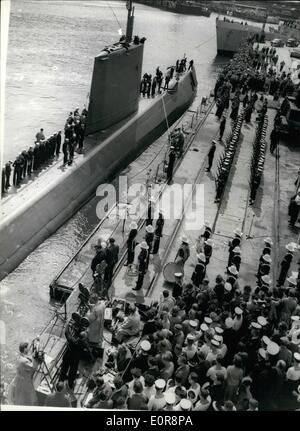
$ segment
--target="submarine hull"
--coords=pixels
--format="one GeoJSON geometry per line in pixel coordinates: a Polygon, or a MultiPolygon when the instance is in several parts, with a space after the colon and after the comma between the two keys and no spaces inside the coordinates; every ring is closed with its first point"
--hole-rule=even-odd
{"type": "MultiPolygon", "coordinates": [[[[196,74],[194,68],[187,72],[171,90],[145,103],[140,103],[138,111],[130,117],[117,128],[115,127],[111,134],[82,157],[76,160],[76,165],[64,172],[46,187],[36,191],[31,198],[26,200],[22,206],[2,220],[0,226],[0,241],[1,245],[0,264],[0,280],[13,270],[42,242],[52,234],[82,206],[94,193],[98,185],[107,181],[133,160],[148,146],[166,130],[166,120],[164,112],[164,104],[169,124],[173,123],[189,106],[195,97],[197,86],[196,74]]],[[[100,141],[97,135],[91,135],[88,139],[100,141]]]]}

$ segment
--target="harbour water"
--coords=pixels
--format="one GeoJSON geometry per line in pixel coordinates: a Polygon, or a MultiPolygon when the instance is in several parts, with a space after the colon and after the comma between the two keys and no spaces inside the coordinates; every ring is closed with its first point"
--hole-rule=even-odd
{"type": "MultiPolygon", "coordinates": [[[[53,1],[49,2],[14,0],[11,6],[6,85],[6,96],[4,161],[12,160],[16,154],[31,144],[38,129],[43,126],[46,136],[63,127],[68,112],[77,106],[81,106],[86,102],[90,84],[94,57],[104,45],[115,42],[119,38],[118,30],[121,26],[125,31],[126,9],[123,1],[53,1]]],[[[38,334],[53,315],[54,306],[49,303],[49,283],[74,253],[98,222],[95,209],[97,201],[95,197],[70,220],[26,258],[20,266],[0,283],[1,319],[5,324],[6,341],[1,352],[1,373],[6,383],[13,376],[15,359],[19,342],[31,339],[38,334]]],[[[163,70],[185,54],[194,59],[199,83],[198,92],[199,104],[202,97],[208,94],[214,83],[218,69],[227,59],[216,56],[215,17],[213,13],[210,18],[175,14],[136,4],[134,34],[146,37],[143,72],[153,73],[158,65],[163,70]]]]}

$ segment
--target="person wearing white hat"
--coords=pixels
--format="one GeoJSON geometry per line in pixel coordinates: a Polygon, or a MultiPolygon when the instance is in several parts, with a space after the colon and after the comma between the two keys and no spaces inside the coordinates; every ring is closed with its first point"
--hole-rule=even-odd
{"type": "Polygon", "coordinates": [[[166,402],[166,406],[162,409],[165,411],[174,411],[174,406],[176,401],[176,397],[174,392],[173,392],[168,391],[164,392],[164,397],[166,402]]]}
{"type": "Polygon", "coordinates": [[[260,330],[262,329],[262,325],[261,325],[257,322],[251,322],[251,326],[255,329],[260,330]]]}
{"type": "Polygon", "coordinates": [[[300,378],[300,353],[296,351],[293,355],[293,366],[289,367],[286,373],[286,383],[288,390],[289,398],[289,407],[290,409],[293,405],[292,410],[295,406],[295,401],[296,401],[293,396],[293,390],[296,390],[299,384],[300,378]]]}
{"type": "Polygon", "coordinates": [[[212,233],[212,228],[211,224],[207,221],[205,221],[204,225],[205,229],[204,232],[202,236],[204,240],[205,241],[210,238],[210,237],[212,233]]]}
{"type": "Polygon", "coordinates": [[[156,379],[155,384],[156,394],[151,397],[148,403],[148,410],[151,411],[158,411],[163,409],[166,405],[166,402],[163,391],[164,392],[166,385],[166,384],[165,380],[161,379],[156,379]]]}
{"type": "Polygon", "coordinates": [[[269,275],[263,275],[261,278],[261,286],[260,286],[263,292],[267,293],[270,287],[272,281],[269,275]]]}
{"type": "Polygon", "coordinates": [[[172,295],[175,300],[182,295],[183,289],[183,273],[181,272],[176,272],[174,275],[175,279],[175,282],[174,282],[172,291],[172,295]]]}
{"type": "Polygon", "coordinates": [[[231,255],[231,261],[230,259],[231,265],[232,265],[236,267],[239,272],[241,261],[241,248],[238,246],[237,246],[232,250],[231,255]]]}
{"type": "Polygon", "coordinates": [[[142,289],[145,274],[147,271],[147,262],[149,254],[149,247],[145,240],[141,244],[141,250],[138,257],[138,277],[136,285],[132,290],[138,291],[142,289]]]}
{"type": "Polygon", "coordinates": [[[212,319],[210,317],[206,316],[204,317],[204,321],[207,325],[211,325],[212,323],[212,319]]]}
{"type": "Polygon", "coordinates": [[[201,331],[205,333],[206,332],[207,332],[209,328],[206,323],[202,323],[200,326],[201,331]]]}
{"type": "Polygon", "coordinates": [[[146,228],[146,233],[154,234],[152,233],[154,233],[154,229],[152,225],[147,225],[146,228]]]}
{"type": "Polygon", "coordinates": [[[161,240],[164,224],[164,219],[162,209],[161,211],[160,209],[158,218],[156,221],[154,237],[154,241],[152,253],[155,254],[157,254],[159,249],[160,243],[160,238],[161,240]]]}
{"type": "Polygon", "coordinates": [[[229,267],[227,271],[228,273],[227,280],[226,278],[226,283],[230,283],[233,288],[238,286],[237,285],[238,273],[238,272],[235,266],[233,266],[233,265],[229,267]]]}
{"type": "Polygon", "coordinates": [[[266,254],[267,255],[263,255],[259,264],[258,271],[256,276],[258,280],[258,285],[261,285],[261,278],[266,275],[269,275],[271,268],[272,259],[271,259],[270,255],[266,254]]]}
{"type": "Polygon", "coordinates": [[[287,244],[286,247],[287,251],[288,251],[281,262],[281,267],[280,274],[278,280],[278,285],[279,287],[284,285],[293,257],[294,248],[291,244],[287,244]]]}
{"type": "Polygon", "coordinates": [[[181,239],[181,244],[178,250],[175,258],[175,262],[178,262],[182,264],[182,267],[183,269],[186,262],[190,256],[189,239],[185,236],[184,235],[181,239]]]}
{"type": "Polygon", "coordinates": [[[212,240],[210,238],[206,240],[204,244],[204,252],[206,260],[206,265],[208,265],[211,257],[214,244],[212,240]]]}
{"type": "Polygon", "coordinates": [[[280,350],[280,348],[278,344],[274,342],[269,342],[271,343],[268,343],[267,347],[267,351],[269,355],[274,356],[278,355],[278,354],[280,350]]]}
{"type": "Polygon", "coordinates": [[[228,245],[229,247],[228,253],[229,251],[229,256],[227,266],[228,267],[232,265],[232,259],[234,254],[233,251],[236,247],[240,247],[241,241],[242,231],[241,233],[240,229],[235,229],[233,232],[235,236],[231,241],[230,240],[228,245]]]}
{"type": "Polygon", "coordinates": [[[227,329],[229,329],[233,328],[234,324],[234,320],[231,317],[227,317],[225,321],[225,325],[227,329]]]}
{"type": "Polygon", "coordinates": [[[238,332],[241,327],[243,322],[243,310],[239,307],[235,307],[234,311],[235,315],[234,318],[234,322],[233,329],[238,332]]]}
{"type": "Polygon", "coordinates": [[[236,267],[237,266],[231,265],[232,266],[228,267],[228,271],[231,275],[236,276],[238,275],[238,271],[236,267]]]}
{"type": "Polygon", "coordinates": [[[192,404],[190,400],[188,399],[182,399],[179,404],[180,406],[181,411],[190,411],[192,407],[192,404]]]}
{"type": "Polygon", "coordinates": [[[268,322],[266,318],[263,316],[258,316],[257,321],[262,327],[266,326],[268,322]]]}
{"type": "Polygon", "coordinates": [[[208,167],[206,168],[206,172],[210,172],[213,162],[215,152],[216,148],[216,142],[214,139],[211,144],[211,146],[207,155],[208,159],[208,167]]]}
{"type": "Polygon", "coordinates": [[[205,277],[206,273],[206,263],[205,265],[206,259],[204,253],[199,253],[201,254],[197,254],[198,263],[196,265],[194,271],[192,275],[191,280],[196,287],[199,287],[205,277]]]}
{"type": "Polygon", "coordinates": [[[129,270],[130,270],[134,261],[135,253],[135,248],[138,244],[136,240],[138,226],[136,222],[131,222],[130,227],[129,225],[130,231],[127,240],[127,260],[124,266],[129,266],[129,270]]]}
{"type": "Polygon", "coordinates": [[[213,338],[212,337],[210,344],[211,349],[209,353],[207,354],[206,359],[211,365],[212,363],[212,362],[216,360],[218,354],[220,354],[218,349],[220,346],[220,342],[213,338]]]}
{"type": "Polygon", "coordinates": [[[297,279],[294,277],[291,276],[287,278],[287,281],[291,287],[297,286],[297,279]]]}
{"type": "Polygon", "coordinates": [[[265,244],[271,246],[273,245],[272,239],[269,237],[268,237],[264,239],[265,244]]]}

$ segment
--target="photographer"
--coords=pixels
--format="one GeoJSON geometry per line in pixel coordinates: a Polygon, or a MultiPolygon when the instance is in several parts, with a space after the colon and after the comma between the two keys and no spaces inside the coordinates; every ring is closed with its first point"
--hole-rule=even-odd
{"type": "Polygon", "coordinates": [[[37,398],[35,390],[33,384],[33,377],[34,373],[38,366],[38,362],[33,357],[29,356],[29,344],[26,342],[24,342],[19,345],[19,349],[20,355],[17,362],[17,374],[10,386],[8,391],[8,395],[9,403],[15,405],[26,406],[30,406],[37,405],[37,398]]]}
{"type": "Polygon", "coordinates": [[[90,304],[91,308],[87,315],[89,321],[88,334],[88,340],[90,343],[94,343],[98,345],[102,346],[103,339],[104,319],[105,308],[106,306],[105,301],[99,299],[97,295],[92,295],[90,300],[90,304]]]}
{"type": "Polygon", "coordinates": [[[74,390],[74,384],[76,377],[78,369],[79,362],[85,350],[89,350],[87,338],[87,333],[84,328],[82,324],[82,319],[77,319],[77,314],[73,312],[72,318],[68,324],[65,333],[67,341],[67,347],[65,352],[63,356],[61,369],[60,373],[59,380],[63,382],[68,379],[69,388],[74,390]]]}

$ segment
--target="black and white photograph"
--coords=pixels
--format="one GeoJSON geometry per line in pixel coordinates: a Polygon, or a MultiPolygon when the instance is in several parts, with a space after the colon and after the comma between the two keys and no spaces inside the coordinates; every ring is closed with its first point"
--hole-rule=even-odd
{"type": "Polygon", "coordinates": [[[110,0],[2,0],[1,5],[1,104],[0,297],[0,411],[99,412],[105,428],[151,429],[155,427],[200,429],[198,411],[217,419],[219,412],[256,412],[251,418],[266,412],[292,412],[300,410],[300,1],[110,0]]]}

